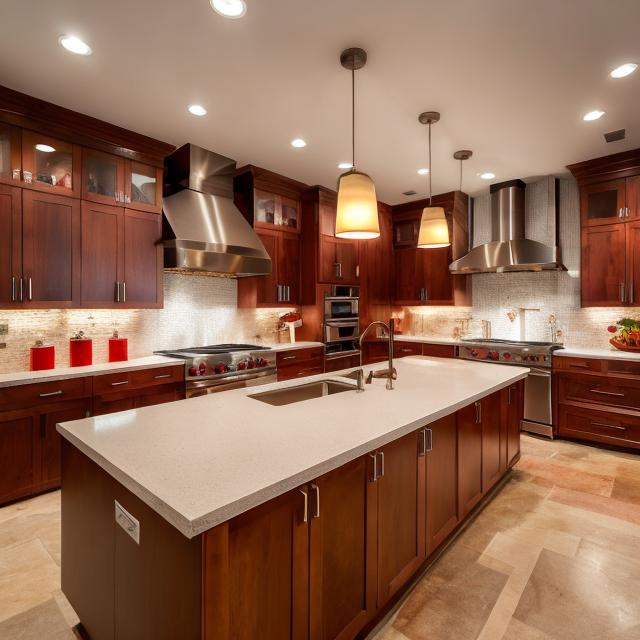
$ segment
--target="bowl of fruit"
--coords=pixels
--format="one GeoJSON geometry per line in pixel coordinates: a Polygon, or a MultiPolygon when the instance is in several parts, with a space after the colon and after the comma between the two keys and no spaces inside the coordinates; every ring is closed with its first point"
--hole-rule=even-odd
{"type": "Polygon", "coordinates": [[[615,334],[609,341],[615,348],[622,351],[635,352],[640,352],[640,319],[623,318],[614,325],[608,327],[609,332],[615,334]]]}

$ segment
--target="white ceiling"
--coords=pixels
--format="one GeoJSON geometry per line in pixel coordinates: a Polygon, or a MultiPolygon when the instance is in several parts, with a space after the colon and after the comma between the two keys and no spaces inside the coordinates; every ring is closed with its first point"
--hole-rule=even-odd
{"type": "Polygon", "coordinates": [[[640,70],[621,81],[608,78],[610,69],[626,61],[640,62],[640,0],[247,0],[248,12],[242,20],[226,20],[212,11],[207,0],[1,0],[0,11],[0,83],[10,87],[177,145],[190,141],[246,163],[256,164],[309,183],[335,187],[339,161],[350,160],[350,73],[339,65],[339,53],[348,46],[362,46],[370,56],[366,67],[356,73],[357,103],[357,166],[375,179],[379,199],[393,204],[409,200],[400,193],[411,188],[424,195],[428,180],[415,172],[426,164],[426,128],[416,120],[421,110],[441,110],[443,119],[434,127],[433,193],[457,189],[459,164],[451,158],[455,149],[472,148],[474,157],[465,164],[464,190],[475,194],[488,186],[476,174],[491,169],[499,180],[563,172],[566,164],[640,146],[640,70]],[[61,33],[76,33],[92,46],[94,54],[85,58],[65,52],[56,41],[61,33]],[[601,134],[626,126],[627,140],[607,145],[601,134]],[[189,103],[202,103],[210,114],[198,119],[185,111],[189,103]],[[607,112],[598,122],[583,123],[582,114],[597,107],[607,112]],[[305,149],[293,149],[288,143],[297,136],[309,142],[305,149]]]}

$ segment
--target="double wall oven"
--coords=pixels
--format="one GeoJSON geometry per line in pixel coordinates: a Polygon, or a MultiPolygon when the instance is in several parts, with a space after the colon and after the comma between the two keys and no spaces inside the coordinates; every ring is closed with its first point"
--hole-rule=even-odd
{"type": "Polygon", "coordinates": [[[359,334],[359,287],[353,286],[333,285],[324,302],[324,321],[323,326],[326,358],[334,370],[341,368],[341,361],[345,364],[344,368],[352,366],[351,359],[356,355],[359,359],[360,353],[358,342],[359,334]]]}

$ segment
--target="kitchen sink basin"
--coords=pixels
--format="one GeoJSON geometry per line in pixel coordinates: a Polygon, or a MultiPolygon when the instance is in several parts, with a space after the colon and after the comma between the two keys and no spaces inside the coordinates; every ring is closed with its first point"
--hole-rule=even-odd
{"type": "Polygon", "coordinates": [[[354,391],[358,388],[354,385],[334,380],[325,380],[314,382],[295,386],[252,394],[247,397],[249,397],[274,406],[280,406],[287,405],[311,399],[318,398],[348,391],[354,391]]]}

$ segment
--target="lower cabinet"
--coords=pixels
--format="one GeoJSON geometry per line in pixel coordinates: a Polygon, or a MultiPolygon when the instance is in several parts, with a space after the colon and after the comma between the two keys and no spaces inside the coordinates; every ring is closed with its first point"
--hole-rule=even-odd
{"type": "Polygon", "coordinates": [[[481,420],[481,402],[479,401],[460,410],[457,414],[458,438],[458,449],[457,453],[458,467],[458,495],[459,515],[460,519],[464,518],[482,498],[483,475],[482,464],[482,448],[483,438],[481,420]]]}
{"type": "Polygon", "coordinates": [[[324,372],[324,347],[311,347],[278,351],[276,353],[277,380],[281,381],[321,374],[324,372]]]}
{"type": "Polygon", "coordinates": [[[512,467],[520,458],[520,446],[521,420],[523,416],[524,404],[524,381],[520,381],[501,391],[501,405],[503,413],[504,459],[504,468],[512,467]]]}
{"type": "Polygon", "coordinates": [[[505,439],[501,406],[502,397],[500,393],[495,393],[482,399],[480,403],[480,417],[482,433],[482,490],[483,494],[490,490],[498,481],[504,471],[504,460],[502,443],[505,439]]]}

